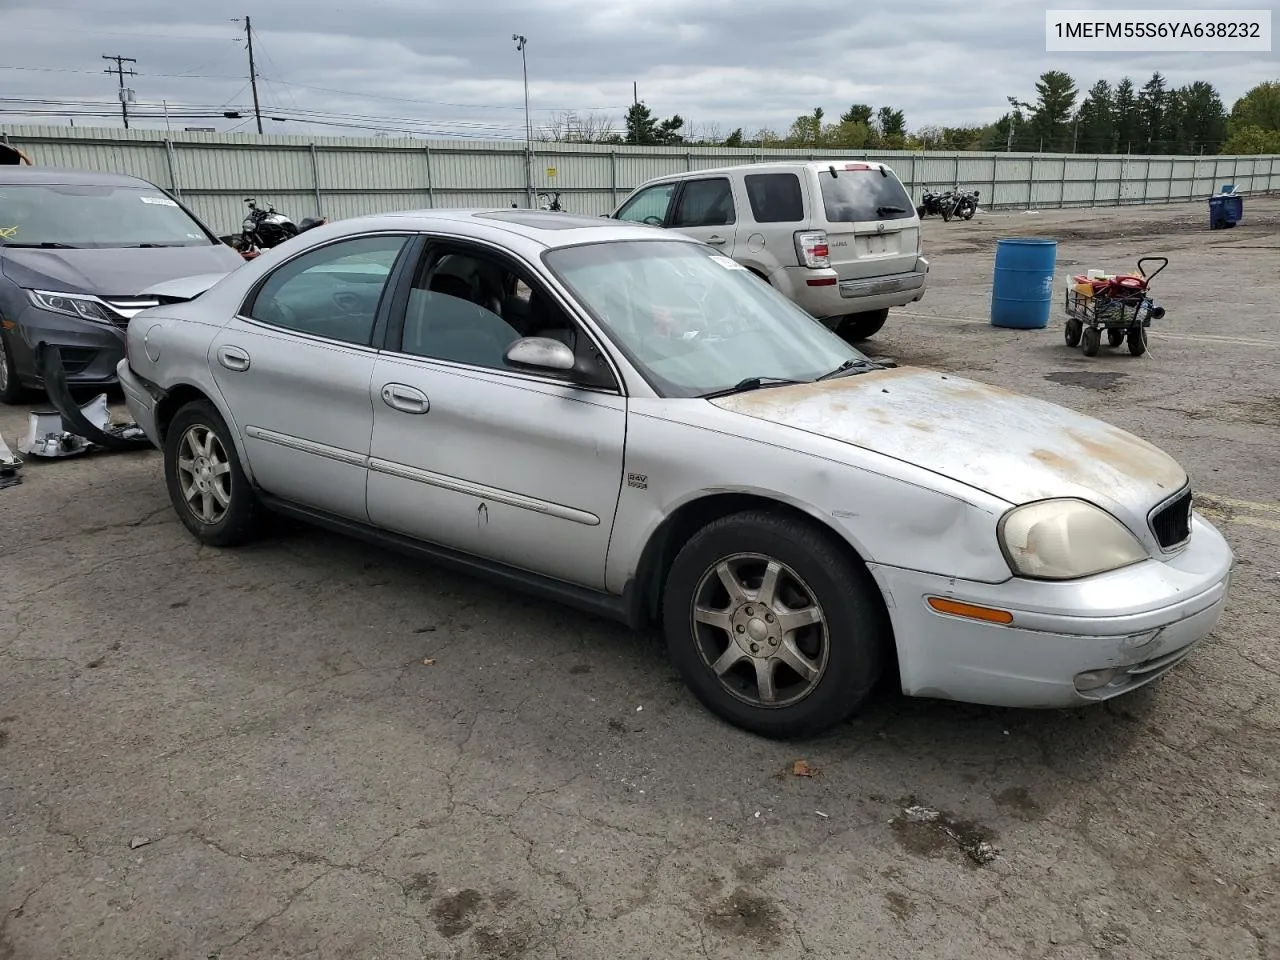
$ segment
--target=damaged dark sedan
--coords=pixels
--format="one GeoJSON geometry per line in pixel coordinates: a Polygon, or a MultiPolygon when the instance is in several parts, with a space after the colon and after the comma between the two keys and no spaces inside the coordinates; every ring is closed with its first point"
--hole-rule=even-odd
{"type": "Polygon", "coordinates": [[[142,309],[160,304],[147,288],[178,277],[231,272],[244,260],[181,204],[152,183],[130,176],[21,165],[0,167],[0,403],[19,403],[27,389],[45,387],[44,348],[56,347],[65,379],[70,386],[104,386],[116,383],[116,365],[124,357],[125,331],[131,318],[142,309]]]}

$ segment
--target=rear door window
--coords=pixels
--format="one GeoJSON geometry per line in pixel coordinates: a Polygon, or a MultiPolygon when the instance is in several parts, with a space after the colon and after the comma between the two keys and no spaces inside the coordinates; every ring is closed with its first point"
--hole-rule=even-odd
{"type": "Polygon", "coordinates": [[[801,187],[798,175],[791,173],[748,174],[744,179],[753,218],[758,223],[799,222],[804,219],[804,207],[801,187]]]}
{"type": "Polygon", "coordinates": [[[818,175],[827,222],[840,223],[909,219],[915,215],[912,202],[901,182],[892,172],[851,164],[855,169],[843,169],[836,165],[837,176],[833,178],[827,168],[819,170],[818,175]]]}
{"type": "Polygon", "coordinates": [[[672,228],[731,225],[736,222],[733,197],[728,178],[711,178],[686,181],[680,195],[671,224],[672,228]]]}

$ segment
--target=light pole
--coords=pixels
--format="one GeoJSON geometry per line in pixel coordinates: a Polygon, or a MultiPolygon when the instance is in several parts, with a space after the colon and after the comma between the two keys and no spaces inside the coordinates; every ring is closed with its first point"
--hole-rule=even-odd
{"type": "Polygon", "coordinates": [[[517,50],[521,53],[524,88],[524,98],[526,129],[526,184],[527,202],[530,209],[534,208],[533,180],[532,169],[532,136],[529,106],[529,93],[527,69],[527,57],[525,51],[528,39],[523,35],[513,34],[511,39],[517,44],[517,50]]]}

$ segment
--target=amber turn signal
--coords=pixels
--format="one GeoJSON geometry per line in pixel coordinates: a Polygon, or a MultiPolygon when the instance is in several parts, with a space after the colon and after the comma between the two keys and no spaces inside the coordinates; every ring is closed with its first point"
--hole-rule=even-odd
{"type": "Polygon", "coordinates": [[[1009,624],[1013,622],[1013,614],[1007,611],[970,604],[946,598],[936,597],[928,597],[927,602],[932,609],[940,613],[987,622],[1002,624],[1009,624]]]}

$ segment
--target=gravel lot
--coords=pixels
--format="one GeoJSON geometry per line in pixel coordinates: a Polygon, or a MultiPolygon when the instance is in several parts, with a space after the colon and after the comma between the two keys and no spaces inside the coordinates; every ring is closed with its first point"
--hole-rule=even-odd
{"type": "MultiPolygon", "coordinates": [[[[1232,599],[1219,634],[1163,680],[1103,708],[1043,713],[986,709],[884,695],[836,734],[804,745],[763,742],[717,722],[687,695],[654,639],[306,528],[284,526],[272,540],[231,553],[199,548],[178,524],[167,501],[155,452],[29,463],[23,484],[0,492],[0,929],[0,958],[564,958],[744,957],[1009,958],[1264,958],[1280,956],[1280,654],[1273,610],[1280,573],[1280,199],[1247,198],[1241,227],[1209,233],[1205,205],[978,216],[972,223],[926,222],[933,285],[923,301],[895,314],[870,351],[969,375],[1080,409],[1147,437],[1179,457],[1240,558],[1232,599]],[[1168,309],[1142,359],[1121,350],[1090,359],[1062,344],[1060,308],[1046,331],[1004,332],[986,324],[995,237],[1017,233],[1058,237],[1059,272],[1126,268],[1147,252],[1172,259],[1155,290],[1168,309]]],[[[2,409],[0,429],[12,446],[25,425],[25,411],[2,409]]]]}

